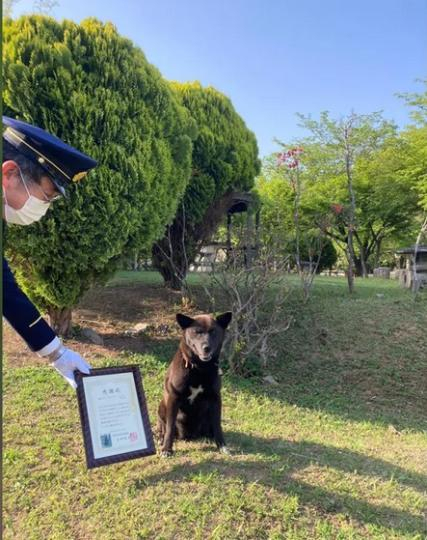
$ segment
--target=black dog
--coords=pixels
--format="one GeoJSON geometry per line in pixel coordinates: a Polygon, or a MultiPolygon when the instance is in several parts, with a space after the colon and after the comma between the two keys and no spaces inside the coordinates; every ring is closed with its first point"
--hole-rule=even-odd
{"type": "Polygon", "coordinates": [[[232,314],[228,312],[219,316],[215,319],[208,315],[200,315],[193,318],[177,313],[177,322],[183,330],[183,335],[178,349],[166,373],[164,387],[164,394],[158,410],[158,429],[163,457],[172,455],[173,439],[190,439],[205,438],[214,439],[219,450],[228,454],[221,426],[221,401],[220,390],[221,384],[219,372],[219,356],[224,338],[225,331],[231,320],[232,314]]]}

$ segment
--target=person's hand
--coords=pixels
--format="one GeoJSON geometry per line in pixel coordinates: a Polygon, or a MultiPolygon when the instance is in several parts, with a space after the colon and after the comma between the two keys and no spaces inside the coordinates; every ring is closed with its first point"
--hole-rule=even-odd
{"type": "Polygon", "coordinates": [[[60,356],[51,364],[65,379],[75,390],[77,387],[73,372],[77,369],[83,373],[90,374],[90,365],[77,353],[65,347],[62,347],[60,356]]]}

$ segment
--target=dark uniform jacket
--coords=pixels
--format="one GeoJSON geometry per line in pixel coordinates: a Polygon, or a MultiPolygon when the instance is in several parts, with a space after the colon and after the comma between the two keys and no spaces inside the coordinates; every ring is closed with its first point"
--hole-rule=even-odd
{"type": "MultiPolygon", "coordinates": [[[[3,145],[5,141],[21,154],[39,165],[51,179],[60,193],[65,194],[65,189],[74,182],[80,181],[87,173],[98,164],[95,160],[67,144],[63,141],[41,129],[20,120],[3,116],[3,125],[7,126],[3,133],[3,145]]],[[[31,349],[42,355],[46,355],[53,351],[60,343],[59,339],[28,298],[18,287],[6,261],[3,260],[3,315],[17,332],[21,335],[31,349]]]]}
{"type": "Polygon", "coordinates": [[[56,335],[47,323],[41,316],[39,312],[29,299],[21,290],[17,284],[6,260],[3,257],[3,315],[11,325],[26,342],[32,351],[39,351],[54,340],[56,335]]]}

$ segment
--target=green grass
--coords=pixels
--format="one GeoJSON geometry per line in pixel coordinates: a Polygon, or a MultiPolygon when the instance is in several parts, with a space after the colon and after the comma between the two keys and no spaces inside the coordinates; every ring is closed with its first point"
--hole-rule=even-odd
{"type": "MultiPolygon", "coordinates": [[[[427,421],[426,333],[427,325],[427,305],[424,299],[417,302],[393,281],[357,280],[357,294],[349,298],[343,278],[319,278],[309,304],[301,306],[296,289],[289,297],[289,309],[297,321],[277,342],[279,354],[268,370],[279,382],[278,387],[265,385],[261,378],[246,381],[224,374],[224,431],[233,456],[222,456],[208,442],[178,443],[174,458],[164,460],[156,456],[86,471],[75,393],[49,367],[4,368],[3,539],[115,539],[282,539],[297,540],[408,539],[427,539],[427,421]]],[[[162,380],[171,352],[170,343],[157,343],[150,354],[121,354],[118,358],[99,360],[95,366],[134,363],[140,366],[153,425],[162,391],[162,380]]],[[[141,281],[141,285],[161,283],[155,273],[120,273],[110,285],[141,281]]],[[[192,284],[197,288],[204,276],[195,275],[192,284]]]]}
{"type": "MultiPolygon", "coordinates": [[[[107,284],[107,286],[113,286],[134,285],[140,283],[147,285],[163,285],[163,280],[159,272],[153,271],[142,271],[138,272],[132,271],[119,271],[107,284]]],[[[189,274],[188,279],[189,286],[197,286],[207,282],[208,278],[207,274],[194,272],[189,274]]]]}

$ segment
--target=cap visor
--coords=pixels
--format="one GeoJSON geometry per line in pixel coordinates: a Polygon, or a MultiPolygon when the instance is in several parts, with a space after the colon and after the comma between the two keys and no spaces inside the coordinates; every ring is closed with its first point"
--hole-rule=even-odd
{"type": "Polygon", "coordinates": [[[64,187],[60,184],[58,180],[54,178],[52,178],[52,180],[56,188],[59,192],[64,198],[67,198],[68,196],[64,187]]]}

